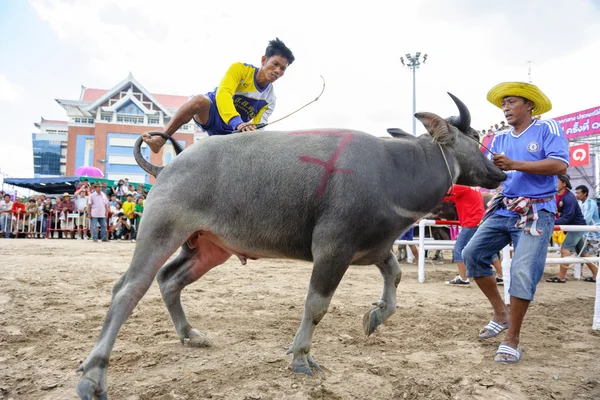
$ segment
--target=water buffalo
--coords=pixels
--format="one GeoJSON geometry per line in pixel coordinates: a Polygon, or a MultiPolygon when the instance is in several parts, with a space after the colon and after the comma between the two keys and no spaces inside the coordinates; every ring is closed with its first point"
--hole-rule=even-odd
{"type": "Polygon", "coordinates": [[[241,260],[264,258],[289,258],[314,262],[301,323],[288,353],[293,355],[291,367],[294,372],[310,374],[321,369],[310,353],[314,329],[327,312],[332,296],[349,265],[376,265],[383,276],[383,294],[363,318],[364,332],[369,335],[396,311],[396,289],[401,277],[400,267],[390,250],[400,233],[439,204],[452,183],[495,188],[507,177],[479,152],[470,123],[469,111],[462,102],[451,95],[460,110],[460,116],[445,120],[432,113],[415,114],[429,132],[417,138],[396,129],[388,131],[395,137],[387,140],[357,131],[328,129],[281,132],[258,132],[212,137],[188,147],[164,168],[151,165],[140,153],[141,137],[133,150],[140,166],[158,178],[147,199],[131,265],[114,286],[110,306],[96,345],[78,369],[83,372],[76,389],[82,399],[105,398],[108,361],[119,330],[156,277],[165,303],[181,341],[196,345],[203,340],[200,332],[192,327],[185,316],[180,299],[181,290],[235,254],[241,260]],[[181,252],[175,259],[162,266],[179,247],[181,252]]]}

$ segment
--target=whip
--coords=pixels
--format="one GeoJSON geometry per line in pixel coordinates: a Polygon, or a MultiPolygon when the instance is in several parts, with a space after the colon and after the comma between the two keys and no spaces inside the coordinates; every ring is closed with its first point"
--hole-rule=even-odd
{"type": "MultiPolygon", "coordinates": [[[[321,80],[322,78],[323,84],[322,89],[320,93],[315,99],[311,101],[294,111],[288,114],[281,118],[276,120],[269,123],[261,123],[256,125],[256,128],[259,129],[263,128],[267,126],[278,122],[287,118],[296,113],[300,111],[309,105],[317,101],[321,96],[324,92],[326,84],[325,81],[324,77],[320,74],[321,80]]],[[[242,132],[239,130],[235,130],[231,133],[237,133],[242,132]]]]}

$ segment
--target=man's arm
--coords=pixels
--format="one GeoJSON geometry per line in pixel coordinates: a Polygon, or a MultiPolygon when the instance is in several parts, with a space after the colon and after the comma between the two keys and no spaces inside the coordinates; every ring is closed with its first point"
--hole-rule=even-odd
{"type": "Polygon", "coordinates": [[[495,136],[490,146],[494,156],[490,157],[496,167],[506,171],[514,170],[527,173],[549,176],[566,174],[569,161],[569,147],[561,126],[554,121],[542,121],[544,131],[543,134],[543,141],[541,148],[545,158],[538,161],[519,161],[513,160],[501,153],[502,145],[499,145],[499,141],[502,136],[495,136]]]}
{"type": "Polygon", "coordinates": [[[574,202],[574,197],[571,197],[567,195],[563,197],[563,202],[562,213],[560,217],[555,220],[555,225],[567,225],[571,223],[574,219],[576,210],[575,207],[579,207],[575,200],[574,202]]]}
{"type": "Polygon", "coordinates": [[[217,109],[222,120],[228,124],[232,130],[238,129],[239,125],[244,123],[236,109],[232,99],[235,94],[237,89],[247,70],[244,64],[238,62],[231,65],[218,86],[215,96],[217,109]]]}
{"type": "Polygon", "coordinates": [[[565,162],[552,158],[536,161],[519,161],[513,160],[502,154],[494,154],[493,159],[494,166],[506,171],[515,170],[527,173],[550,176],[565,174],[567,171],[567,165],[565,162]]]}

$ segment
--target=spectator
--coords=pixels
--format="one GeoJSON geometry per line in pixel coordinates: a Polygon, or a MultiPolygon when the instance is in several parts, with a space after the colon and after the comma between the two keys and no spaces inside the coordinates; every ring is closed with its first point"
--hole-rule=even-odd
{"type": "Polygon", "coordinates": [[[127,187],[122,179],[118,181],[117,187],[113,188],[114,192],[117,196],[118,200],[123,201],[121,202],[125,201],[125,198],[128,192],[127,187]]]}
{"type": "Polygon", "coordinates": [[[84,182],[83,186],[78,190],[74,194],[75,210],[78,216],[75,220],[75,227],[78,233],[78,239],[88,239],[87,230],[87,214],[88,212],[87,207],[88,199],[91,193],[89,186],[84,182]]]}
{"type": "Polygon", "coordinates": [[[91,231],[93,242],[98,242],[98,224],[100,224],[101,236],[102,242],[107,242],[107,221],[109,210],[108,199],[106,195],[102,190],[102,185],[97,181],[94,186],[94,192],[89,196],[88,205],[91,218],[91,231]]]}
{"type": "Polygon", "coordinates": [[[136,200],[135,208],[134,209],[135,219],[135,223],[136,231],[140,229],[139,228],[144,209],[144,204],[143,206],[144,199],[140,197],[136,200]]]}
{"type": "Polygon", "coordinates": [[[131,194],[126,195],[127,201],[122,204],[123,212],[128,219],[129,219],[129,224],[134,225],[135,221],[134,220],[135,215],[134,214],[135,207],[135,203],[133,200],[133,195],[131,194]]]}
{"type": "Polygon", "coordinates": [[[134,200],[137,199],[138,195],[133,184],[129,184],[128,187],[128,193],[132,195],[134,200]]]}
{"type": "Polygon", "coordinates": [[[131,238],[131,242],[135,242],[135,231],[133,227],[129,223],[129,219],[122,212],[117,215],[117,222],[115,226],[115,234],[118,241],[121,241],[124,236],[127,235],[131,238]]]}
{"type": "Polygon", "coordinates": [[[72,202],[69,194],[65,192],[62,197],[62,200],[57,202],[54,209],[55,227],[58,231],[58,235],[59,239],[63,239],[63,231],[65,231],[65,238],[67,235],[67,231],[69,231],[70,237],[74,238],[73,232],[70,228],[68,222],[69,213],[73,213],[75,209],[75,204],[72,202]]]}
{"type": "MultiPolygon", "coordinates": [[[[581,210],[578,204],[575,195],[569,190],[572,189],[569,176],[565,175],[559,175],[557,188],[558,192],[556,196],[557,210],[557,218],[554,225],[587,225],[581,210]]],[[[561,246],[561,257],[568,257],[574,252],[578,255],[582,254],[584,244],[583,239],[584,232],[578,232],[570,231],[566,233],[563,243],[561,246]]],[[[546,282],[553,283],[565,283],[569,264],[561,264],[559,273],[556,276],[546,279],[546,282]]]]}
{"type": "MultiPolygon", "coordinates": [[[[412,225],[397,239],[400,240],[413,241],[414,239],[414,225],[412,225]]],[[[414,259],[414,263],[418,264],[418,249],[416,245],[412,244],[408,245],[409,249],[410,249],[414,259]]]]}
{"type": "Polygon", "coordinates": [[[0,232],[5,232],[5,238],[9,238],[12,225],[11,212],[13,204],[11,200],[11,196],[8,194],[4,194],[3,199],[0,203],[0,232]]]}
{"type": "Polygon", "coordinates": [[[35,238],[35,233],[37,218],[37,213],[38,209],[35,198],[30,197],[25,211],[26,213],[24,217],[26,219],[27,231],[27,238],[35,238]]]}
{"type": "Polygon", "coordinates": [[[117,198],[116,194],[112,194],[110,197],[109,204],[110,207],[115,207],[118,201],[117,198]]]}
{"type": "Polygon", "coordinates": [[[23,203],[21,198],[17,196],[14,201],[11,209],[12,217],[12,223],[13,233],[15,237],[18,237],[18,230],[25,231],[26,209],[26,205],[23,203]]]}
{"type": "Polygon", "coordinates": [[[52,199],[48,198],[46,198],[43,203],[43,211],[42,230],[44,233],[44,237],[48,237],[48,225],[51,225],[51,216],[53,208],[52,201],[52,199]]]}
{"type": "MultiPolygon", "coordinates": [[[[475,233],[484,215],[484,203],[482,193],[476,188],[453,184],[450,191],[447,195],[446,193],[444,200],[452,202],[456,205],[456,210],[460,224],[461,229],[453,249],[453,261],[457,264],[458,270],[458,275],[453,279],[445,283],[448,285],[459,287],[470,287],[470,282],[466,273],[466,268],[462,256],[462,251],[475,233]]],[[[499,262],[493,263],[497,269],[496,283],[503,283],[501,266],[498,270],[499,262]]],[[[493,259],[497,259],[496,255],[493,259]]]]}
{"type": "Polygon", "coordinates": [[[138,198],[141,197],[145,196],[146,193],[145,193],[143,185],[139,184],[136,190],[136,195],[138,198]]]}
{"type": "Polygon", "coordinates": [[[111,206],[109,202],[110,210],[110,224],[112,236],[112,239],[116,239],[116,235],[115,231],[117,226],[118,219],[118,215],[121,213],[122,215],[122,203],[118,200],[115,205],[116,206],[111,206]]]}
{"type": "MultiPolygon", "coordinates": [[[[598,207],[595,201],[589,198],[589,190],[587,186],[583,185],[576,186],[575,196],[581,203],[581,207],[584,218],[586,221],[587,225],[594,226],[600,225],[600,219],[598,211],[598,207]]],[[[593,252],[596,256],[600,247],[600,232],[586,232],[583,239],[585,246],[583,257],[591,257],[593,252]]],[[[592,276],[584,278],[584,282],[596,282],[598,269],[594,263],[588,262],[586,264],[592,273],[592,276]]]]}
{"type": "Polygon", "coordinates": [[[36,202],[37,212],[36,225],[35,230],[37,234],[35,237],[39,239],[44,237],[45,227],[43,222],[45,217],[44,214],[44,202],[42,198],[40,198],[42,197],[38,198],[36,202]]]}
{"type": "Polygon", "coordinates": [[[107,197],[109,199],[111,198],[114,192],[112,187],[109,187],[106,181],[103,181],[102,184],[102,191],[107,197]]]}

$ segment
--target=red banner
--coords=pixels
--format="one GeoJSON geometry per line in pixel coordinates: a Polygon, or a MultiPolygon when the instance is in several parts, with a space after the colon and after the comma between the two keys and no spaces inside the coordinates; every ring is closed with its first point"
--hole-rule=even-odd
{"type": "Polygon", "coordinates": [[[569,150],[570,154],[570,166],[574,167],[577,166],[582,166],[590,164],[589,145],[590,144],[586,143],[584,144],[570,146],[569,150]]]}
{"type": "Polygon", "coordinates": [[[559,117],[552,118],[561,125],[568,140],[569,139],[591,135],[600,133],[600,106],[559,117]]]}

